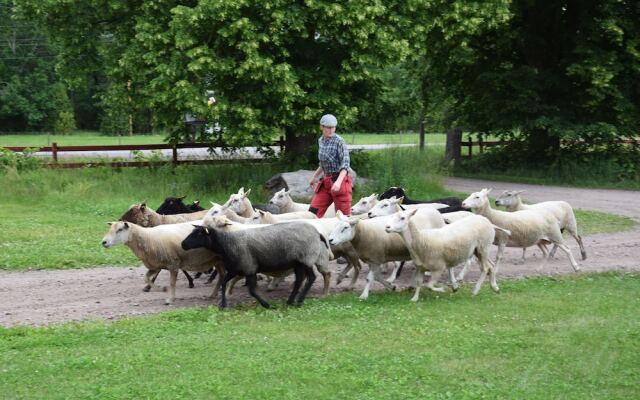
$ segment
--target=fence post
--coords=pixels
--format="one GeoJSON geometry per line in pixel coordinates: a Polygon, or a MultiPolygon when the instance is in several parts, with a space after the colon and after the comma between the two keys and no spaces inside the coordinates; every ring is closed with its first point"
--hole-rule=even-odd
{"type": "Polygon", "coordinates": [[[473,143],[471,135],[469,135],[468,138],[468,158],[471,159],[472,157],[472,149],[473,143]]]}
{"type": "Polygon", "coordinates": [[[173,144],[172,147],[172,151],[173,159],[172,161],[174,166],[176,166],[178,163],[178,155],[177,148],[176,144],[173,144]]]}
{"type": "Polygon", "coordinates": [[[52,155],[54,163],[57,163],[58,161],[58,154],[57,156],[58,147],[56,142],[53,142],[51,148],[52,146],[52,155]]]}
{"type": "Polygon", "coordinates": [[[284,153],[285,149],[285,140],[284,136],[281,135],[279,139],[279,143],[280,149],[281,154],[284,153]]]}
{"type": "Polygon", "coordinates": [[[482,134],[479,134],[479,151],[481,155],[483,152],[484,143],[483,141],[482,134]]]}
{"type": "Polygon", "coordinates": [[[420,126],[419,146],[420,151],[421,150],[424,150],[425,138],[425,121],[421,119],[420,126]]]}

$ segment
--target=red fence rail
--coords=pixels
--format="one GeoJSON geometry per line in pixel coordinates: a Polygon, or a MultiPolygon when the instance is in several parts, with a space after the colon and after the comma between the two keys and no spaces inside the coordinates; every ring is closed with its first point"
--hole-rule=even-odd
{"type": "MultiPolygon", "coordinates": [[[[473,152],[473,147],[478,146],[480,155],[484,152],[484,148],[487,147],[501,146],[506,145],[510,143],[509,141],[484,141],[480,136],[478,141],[473,141],[470,136],[467,141],[462,141],[460,144],[461,148],[466,147],[468,148],[467,155],[461,156],[468,159],[472,158],[473,152]]],[[[631,144],[640,145],[640,138],[636,139],[624,139],[617,141],[617,143],[626,144],[631,144]]],[[[584,140],[580,140],[576,142],[584,142],[584,140]]],[[[563,143],[569,143],[566,141],[560,141],[563,143]]],[[[462,154],[462,148],[460,153],[462,154]]]]}
{"type": "MultiPolygon", "coordinates": [[[[11,146],[0,146],[1,147],[14,152],[22,152],[27,149],[38,149],[37,151],[43,153],[51,153],[52,162],[43,164],[51,168],[75,168],[105,166],[120,167],[136,167],[172,163],[173,165],[184,164],[210,164],[235,162],[239,159],[193,160],[195,159],[184,160],[180,160],[178,156],[178,149],[195,148],[226,147],[223,142],[205,143],[156,144],[118,145],[78,146],[59,146],[54,142],[51,146],[39,147],[11,146]],[[63,152],[104,151],[125,151],[148,150],[172,150],[172,161],[92,161],[60,163],[58,157],[58,153],[63,152]]],[[[282,136],[270,145],[279,147],[281,152],[285,150],[285,140],[282,136]]],[[[253,159],[255,162],[260,160],[253,159]]]]}

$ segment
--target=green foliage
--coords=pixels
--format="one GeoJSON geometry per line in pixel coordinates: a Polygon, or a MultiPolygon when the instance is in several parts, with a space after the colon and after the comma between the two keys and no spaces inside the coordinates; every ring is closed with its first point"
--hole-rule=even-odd
{"type": "Polygon", "coordinates": [[[555,159],[548,161],[531,162],[522,158],[527,146],[525,142],[516,140],[506,146],[492,148],[479,155],[474,155],[471,160],[462,160],[456,166],[454,171],[456,176],[478,177],[511,181],[525,181],[537,183],[619,188],[640,189],[640,145],[622,145],[610,144],[599,146],[582,143],[562,147],[555,159]]]}
{"type": "Polygon", "coordinates": [[[60,111],[58,114],[58,118],[54,124],[52,129],[55,134],[68,134],[76,129],[75,121],[72,112],[68,111],[60,111]]]}
{"type": "Polygon", "coordinates": [[[0,1],[0,39],[2,43],[0,47],[0,128],[4,131],[31,129],[52,129],[60,117],[61,113],[71,111],[71,105],[64,86],[55,73],[55,50],[34,24],[24,21],[16,14],[13,1],[0,1]]]}
{"type": "Polygon", "coordinates": [[[581,399],[587,398],[634,399],[640,389],[637,349],[640,345],[640,314],[637,295],[640,290],[640,277],[635,274],[608,273],[550,278],[502,281],[499,296],[485,290],[473,298],[467,286],[457,293],[425,293],[419,304],[410,303],[411,292],[374,294],[366,301],[359,301],[353,292],[308,301],[302,308],[280,308],[265,311],[251,306],[222,312],[213,307],[172,310],[156,315],[110,322],[92,321],[39,328],[21,327],[0,329],[1,392],[17,398],[128,398],[323,399],[409,399],[548,398],[581,399]],[[214,378],[204,378],[198,371],[215,371],[214,378]]]}
{"type": "Polygon", "coordinates": [[[14,152],[4,148],[0,147],[0,173],[18,172],[35,170],[40,167],[40,160],[32,155],[39,149],[34,149],[28,148],[21,152],[14,152]]]}
{"type": "MultiPolygon", "coordinates": [[[[528,154],[530,160],[541,159],[552,160],[558,156],[560,139],[584,138],[587,145],[601,143],[618,137],[636,135],[640,127],[640,92],[636,83],[640,77],[639,8],[627,2],[613,1],[561,1],[555,2],[519,0],[498,5],[495,23],[481,23],[477,29],[449,36],[446,25],[430,31],[427,36],[424,63],[417,66],[422,70],[424,91],[434,86],[447,93],[447,97],[431,99],[430,103],[452,102],[456,117],[454,123],[471,131],[500,133],[505,137],[520,136],[526,145],[522,147],[520,155],[528,154]]],[[[456,8],[461,5],[457,1],[449,7],[456,8]]],[[[449,12],[443,12],[445,20],[449,12]]]]}

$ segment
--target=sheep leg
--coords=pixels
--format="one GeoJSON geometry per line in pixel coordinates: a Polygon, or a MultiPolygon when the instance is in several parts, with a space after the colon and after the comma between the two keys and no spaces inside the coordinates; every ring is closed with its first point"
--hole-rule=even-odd
{"type": "Polygon", "coordinates": [[[211,273],[206,283],[209,284],[213,281],[218,273],[218,270],[214,268],[210,269],[211,273]]]}
{"type": "Polygon", "coordinates": [[[465,276],[467,271],[471,264],[472,260],[473,259],[469,258],[458,275],[457,280],[460,281],[464,280],[464,276],[465,276]]]}
{"type": "Polygon", "coordinates": [[[583,261],[587,259],[587,254],[585,249],[583,243],[581,236],[576,234],[572,234],[572,235],[577,242],[579,246],[581,254],[581,257],[583,261]]]}
{"type": "Polygon", "coordinates": [[[386,281],[390,283],[393,283],[401,273],[404,266],[404,261],[402,261],[399,265],[393,261],[394,267],[391,274],[387,280],[386,281]]]}
{"type": "Polygon", "coordinates": [[[175,299],[175,290],[178,271],[179,270],[170,270],[170,279],[169,294],[169,298],[165,300],[165,305],[170,305],[175,299]]]}
{"type": "Polygon", "coordinates": [[[235,276],[229,283],[226,295],[228,296],[232,294],[234,288],[236,283],[243,278],[240,276],[235,276]]]}
{"type": "MultiPolygon", "coordinates": [[[[338,276],[337,275],[336,285],[339,285],[346,276],[347,278],[349,272],[353,266],[351,263],[348,263],[344,269],[340,272],[338,276]]],[[[353,282],[353,277],[352,280],[353,282]]]]}
{"type": "Polygon", "coordinates": [[[257,278],[256,274],[246,275],[246,281],[250,295],[256,299],[261,305],[263,307],[268,309],[270,307],[269,303],[268,303],[257,294],[256,290],[257,282],[257,278]]]}
{"type": "Polygon", "coordinates": [[[455,292],[459,290],[459,286],[457,281],[456,280],[454,270],[453,268],[448,268],[449,278],[451,283],[452,289],[455,292]]]}
{"type": "Polygon", "coordinates": [[[329,294],[330,284],[331,275],[331,271],[326,270],[322,269],[318,269],[321,274],[322,273],[324,286],[323,287],[323,296],[327,296],[329,294]]]}
{"type": "Polygon", "coordinates": [[[183,274],[184,274],[188,281],[188,284],[189,288],[194,288],[193,278],[189,275],[187,271],[183,270],[182,269],[183,274]]]}
{"type": "Polygon", "coordinates": [[[148,270],[145,275],[145,281],[146,285],[143,289],[144,292],[149,292],[150,290],[154,285],[154,283],[160,271],[161,270],[154,270],[148,269],[148,270]]]}
{"type": "Polygon", "coordinates": [[[300,266],[296,266],[294,269],[295,277],[294,286],[287,301],[287,305],[292,305],[297,295],[303,280],[305,276],[305,272],[304,267],[300,266]]]}
{"type": "Polygon", "coordinates": [[[371,285],[374,280],[378,281],[387,287],[391,288],[395,290],[395,285],[392,285],[384,280],[380,276],[380,265],[378,264],[369,263],[369,272],[367,276],[367,283],[365,286],[365,288],[359,298],[365,301],[368,297],[371,285]]]}
{"type": "Polygon", "coordinates": [[[420,291],[424,278],[424,274],[418,266],[414,275],[414,280],[415,290],[414,295],[411,299],[412,302],[417,302],[419,299],[419,295],[420,291]]]}
{"type": "Polygon", "coordinates": [[[431,271],[431,275],[426,285],[427,288],[435,292],[444,293],[445,289],[444,288],[435,286],[443,272],[444,272],[444,268],[438,268],[440,269],[433,270],[431,271]]]}
{"type": "MultiPolygon", "coordinates": [[[[228,271],[225,275],[223,281],[222,279],[221,288],[221,299],[219,303],[219,308],[222,309],[226,308],[227,306],[226,291],[228,282],[236,276],[238,274],[228,271]]],[[[222,277],[222,274],[219,275],[222,277]]],[[[216,287],[217,289],[217,284],[216,287]]]]}
{"type": "Polygon", "coordinates": [[[494,281],[497,270],[492,264],[489,259],[488,254],[477,249],[476,249],[475,253],[478,260],[480,264],[481,270],[480,276],[472,292],[472,295],[475,296],[478,294],[481,287],[488,273],[492,273],[492,289],[497,289],[497,283],[494,281]]]}
{"type": "MultiPolygon", "coordinates": [[[[496,256],[496,258],[494,262],[495,267],[494,269],[496,274],[497,272],[499,263],[501,260],[503,256],[504,250],[506,246],[506,243],[500,243],[498,246],[498,250],[496,256]]],[[[483,267],[482,265],[483,270],[485,269],[484,265],[483,267]]]]}
{"type": "MultiPolygon", "coordinates": [[[[302,306],[305,299],[313,283],[315,282],[316,278],[315,271],[314,273],[313,268],[306,268],[306,271],[307,281],[304,287],[297,300],[297,304],[298,306],[302,306]]],[[[329,280],[325,280],[325,287],[327,282],[329,282],[329,280]]],[[[328,292],[328,287],[327,290],[328,292]]]]}
{"type": "MultiPolygon", "coordinates": [[[[224,265],[220,265],[220,266],[215,267],[215,270],[218,270],[218,278],[215,285],[211,296],[212,298],[216,298],[219,291],[220,291],[222,284],[222,282],[226,275],[226,271],[224,265]]],[[[234,276],[238,275],[236,273],[234,276]]]]}
{"type": "Polygon", "coordinates": [[[556,243],[556,244],[560,249],[566,253],[575,272],[581,271],[580,270],[580,268],[574,258],[568,246],[562,243],[556,243]]]}
{"type": "Polygon", "coordinates": [[[358,256],[354,249],[352,249],[345,254],[345,258],[349,261],[349,263],[354,269],[354,271],[348,288],[351,290],[354,288],[360,273],[361,269],[361,264],[358,256]]]}

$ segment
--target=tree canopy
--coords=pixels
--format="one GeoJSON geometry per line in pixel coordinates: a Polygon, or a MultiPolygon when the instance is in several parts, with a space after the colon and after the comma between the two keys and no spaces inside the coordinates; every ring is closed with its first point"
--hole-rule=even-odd
{"type": "Polygon", "coordinates": [[[447,92],[458,123],[475,132],[489,132],[521,137],[529,142],[528,153],[535,157],[554,153],[561,138],[582,138],[588,141],[606,141],[620,135],[636,136],[640,126],[640,3],[628,1],[566,1],[515,0],[509,7],[510,18],[503,23],[449,37],[440,29],[430,30],[425,40],[424,63],[419,66],[425,91],[447,92]]]}

